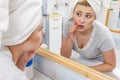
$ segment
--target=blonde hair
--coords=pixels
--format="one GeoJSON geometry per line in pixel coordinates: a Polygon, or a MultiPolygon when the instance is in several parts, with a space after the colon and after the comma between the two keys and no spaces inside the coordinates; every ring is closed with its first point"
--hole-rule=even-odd
{"type": "Polygon", "coordinates": [[[74,11],[77,5],[83,5],[87,7],[91,7],[91,6],[88,2],[87,0],[81,0],[83,1],[78,1],[75,6],[73,10],[74,11]]]}

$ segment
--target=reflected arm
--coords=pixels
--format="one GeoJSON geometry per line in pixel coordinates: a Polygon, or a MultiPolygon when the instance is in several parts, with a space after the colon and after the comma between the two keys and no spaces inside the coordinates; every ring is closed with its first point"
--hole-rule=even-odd
{"type": "Polygon", "coordinates": [[[72,39],[68,37],[62,37],[62,41],[61,50],[60,52],[62,56],[69,58],[71,56],[73,44],[72,39]]]}
{"type": "Polygon", "coordinates": [[[104,52],[103,53],[104,62],[101,64],[94,66],[92,66],[90,67],[98,71],[103,72],[111,72],[115,67],[116,65],[116,61],[115,52],[113,48],[112,50],[104,52]]]}

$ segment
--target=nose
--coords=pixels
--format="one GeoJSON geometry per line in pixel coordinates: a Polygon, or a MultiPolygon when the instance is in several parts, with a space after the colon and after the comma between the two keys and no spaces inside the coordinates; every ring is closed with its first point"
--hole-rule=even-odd
{"type": "Polygon", "coordinates": [[[83,16],[79,17],[80,24],[81,22],[82,24],[85,23],[85,18],[86,17],[83,16]]]}
{"type": "Polygon", "coordinates": [[[42,29],[42,36],[45,35],[45,31],[46,30],[42,29]]]}

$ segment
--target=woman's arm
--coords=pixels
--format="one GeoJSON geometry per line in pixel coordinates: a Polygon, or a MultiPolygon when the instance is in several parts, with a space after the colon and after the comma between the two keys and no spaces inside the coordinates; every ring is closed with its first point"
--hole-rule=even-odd
{"type": "Polygon", "coordinates": [[[94,66],[92,66],[90,67],[98,71],[103,72],[109,72],[113,70],[116,66],[116,61],[115,52],[113,48],[112,50],[104,52],[103,53],[103,58],[104,60],[103,64],[101,64],[94,66]]]}
{"type": "Polygon", "coordinates": [[[62,56],[69,58],[71,55],[73,45],[72,40],[71,38],[67,37],[62,37],[62,41],[61,50],[60,52],[62,56]]]}

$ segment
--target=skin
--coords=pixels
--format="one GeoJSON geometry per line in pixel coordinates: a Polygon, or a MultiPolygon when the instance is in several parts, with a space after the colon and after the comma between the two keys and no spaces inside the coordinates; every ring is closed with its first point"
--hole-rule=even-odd
{"type": "MultiPolygon", "coordinates": [[[[82,5],[78,4],[80,5],[77,5],[73,13],[73,20],[75,24],[73,25],[69,31],[69,37],[64,37],[63,35],[62,39],[61,54],[61,55],[65,57],[70,58],[72,50],[73,45],[73,41],[75,38],[78,44],[78,47],[81,48],[85,47],[90,37],[91,31],[92,33],[92,28],[93,28],[92,24],[96,18],[95,13],[91,7],[82,5]]],[[[104,62],[101,64],[94,66],[88,66],[91,68],[101,72],[107,72],[111,71],[115,68],[116,64],[115,52],[114,49],[104,52],[102,52],[103,58],[104,58],[104,62]]]]}
{"type": "Polygon", "coordinates": [[[12,53],[13,59],[13,60],[16,64],[16,65],[19,69],[24,70],[25,67],[27,63],[35,54],[36,49],[38,49],[42,43],[42,37],[45,33],[43,29],[42,28],[42,20],[39,25],[32,34],[31,34],[27,40],[22,43],[17,45],[9,46],[8,47],[12,53]]]}

